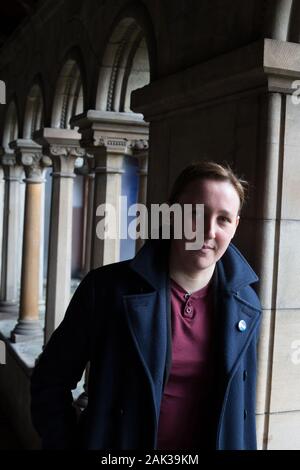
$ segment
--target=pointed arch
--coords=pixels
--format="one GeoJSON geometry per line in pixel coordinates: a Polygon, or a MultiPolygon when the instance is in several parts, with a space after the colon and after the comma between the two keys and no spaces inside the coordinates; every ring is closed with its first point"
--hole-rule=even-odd
{"type": "Polygon", "coordinates": [[[267,2],[265,26],[264,31],[264,36],[267,37],[283,41],[289,41],[291,22],[291,15],[294,9],[295,5],[295,0],[274,0],[267,2]]]}
{"type": "Polygon", "coordinates": [[[150,66],[149,53],[145,34],[142,28],[133,17],[125,17],[117,24],[109,38],[103,58],[100,70],[97,95],[96,104],[96,108],[104,111],[131,112],[130,105],[130,96],[132,91],[136,89],[144,86],[150,82],[150,66]]]}
{"type": "Polygon", "coordinates": [[[7,107],[2,141],[2,145],[5,150],[9,150],[9,143],[14,140],[18,138],[19,129],[18,118],[17,108],[15,100],[11,100],[7,107]]]}
{"type": "Polygon", "coordinates": [[[26,139],[30,139],[35,131],[39,129],[43,126],[44,102],[41,88],[39,84],[35,82],[32,86],[27,96],[25,110],[23,130],[23,137],[26,139]]]}
{"type": "Polygon", "coordinates": [[[68,58],[61,70],[57,83],[53,106],[52,115],[51,126],[58,128],[69,128],[71,127],[69,123],[72,116],[82,113],[84,108],[84,95],[82,77],[79,65],[75,59],[68,58]]]}

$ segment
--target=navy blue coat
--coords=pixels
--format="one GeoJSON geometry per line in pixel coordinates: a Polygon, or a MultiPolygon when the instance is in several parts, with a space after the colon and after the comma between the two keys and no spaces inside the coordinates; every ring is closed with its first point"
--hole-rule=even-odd
{"type": "MultiPolygon", "coordinates": [[[[133,260],[108,265],[91,271],[80,284],[71,301],[64,319],[47,344],[33,372],[31,389],[32,393],[31,409],[33,422],[43,441],[44,448],[67,448],[76,445],[89,449],[155,449],[160,405],[164,386],[167,380],[171,365],[171,326],[169,282],[167,272],[168,242],[152,241],[147,242],[133,260]],[[88,408],[82,413],[78,424],[70,390],[75,388],[89,360],[90,364],[88,408]]],[[[236,248],[230,245],[216,267],[214,276],[215,302],[216,381],[215,390],[216,401],[215,414],[212,418],[212,447],[216,449],[256,449],[255,412],[256,368],[256,349],[261,310],[259,301],[250,284],[257,281],[257,276],[236,248]],[[246,321],[246,329],[242,332],[239,326],[241,320],[246,321]]]]}

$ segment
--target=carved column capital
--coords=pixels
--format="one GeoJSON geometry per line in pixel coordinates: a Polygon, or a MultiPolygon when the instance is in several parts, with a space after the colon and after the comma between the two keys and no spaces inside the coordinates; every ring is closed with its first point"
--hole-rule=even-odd
{"type": "Polygon", "coordinates": [[[48,148],[48,154],[52,161],[54,171],[52,175],[54,177],[69,177],[73,178],[76,176],[74,172],[76,166],[76,162],[79,158],[83,158],[85,154],[85,149],[80,147],[70,146],[65,146],[57,144],[51,144],[48,148]]]}
{"type": "Polygon", "coordinates": [[[88,148],[91,153],[98,147],[104,147],[109,154],[132,154],[132,149],[131,142],[147,141],[148,137],[148,125],[143,119],[141,115],[137,115],[133,113],[125,113],[90,110],[83,114],[72,118],[73,124],[79,127],[79,131],[82,136],[81,143],[83,147],[88,148]]]}
{"type": "Polygon", "coordinates": [[[52,166],[52,161],[50,157],[46,155],[42,155],[41,164],[44,169],[52,166]]]}
{"type": "Polygon", "coordinates": [[[149,149],[149,143],[148,139],[140,139],[136,140],[131,140],[129,145],[131,149],[135,152],[144,151],[148,151],[149,149]]]}
{"type": "Polygon", "coordinates": [[[21,182],[21,179],[23,168],[18,164],[15,153],[11,149],[7,149],[0,157],[0,161],[4,171],[4,180],[7,181],[16,181],[21,182]]]}
{"type": "Polygon", "coordinates": [[[13,166],[17,164],[16,157],[14,153],[15,152],[10,151],[9,153],[7,152],[1,155],[0,160],[2,166],[13,166]]]}
{"type": "Polygon", "coordinates": [[[139,140],[135,140],[131,141],[131,145],[132,151],[133,156],[137,158],[139,167],[138,174],[141,176],[147,176],[148,172],[148,165],[149,145],[149,141],[145,139],[141,139],[139,140]]]}
{"type": "Polygon", "coordinates": [[[106,148],[107,153],[113,155],[113,154],[118,155],[122,154],[123,155],[127,154],[131,154],[131,150],[130,141],[126,138],[121,137],[117,137],[97,136],[95,139],[95,145],[98,146],[102,146],[106,148]]]}
{"type": "Polygon", "coordinates": [[[35,132],[34,137],[35,141],[42,145],[44,154],[50,158],[53,166],[53,171],[52,176],[57,177],[74,178],[75,176],[74,170],[76,166],[81,166],[82,162],[77,159],[83,159],[86,152],[85,148],[80,147],[80,134],[75,130],[51,128],[45,128],[35,132]]]}
{"type": "Polygon", "coordinates": [[[83,157],[85,154],[85,149],[84,149],[79,146],[78,147],[59,145],[61,144],[50,144],[49,147],[49,153],[50,157],[70,157],[68,158],[76,157],[74,158],[83,157]]]}
{"type": "Polygon", "coordinates": [[[32,183],[41,183],[44,181],[43,176],[43,170],[41,165],[42,153],[42,147],[30,139],[17,139],[9,144],[11,149],[13,149],[15,152],[17,163],[23,167],[25,172],[26,177],[25,182],[32,183]]]}
{"type": "Polygon", "coordinates": [[[20,150],[17,154],[17,159],[19,163],[23,165],[26,177],[25,182],[32,183],[41,183],[44,181],[42,173],[42,168],[41,164],[42,154],[40,153],[35,153],[23,152],[20,150]]]}

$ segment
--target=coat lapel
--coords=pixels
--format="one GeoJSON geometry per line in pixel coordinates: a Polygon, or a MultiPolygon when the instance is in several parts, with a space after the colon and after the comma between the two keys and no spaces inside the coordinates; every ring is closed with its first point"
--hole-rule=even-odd
{"type": "Polygon", "coordinates": [[[166,258],[167,252],[163,247],[161,243],[154,244],[152,240],[151,244],[147,243],[137,255],[131,263],[131,268],[144,278],[151,286],[154,290],[151,292],[132,295],[124,295],[123,298],[127,322],[132,339],[150,384],[155,404],[156,417],[158,422],[160,404],[166,370],[166,365],[170,348],[169,339],[168,323],[169,319],[168,296],[168,266],[166,258]]]}
{"type": "Polygon", "coordinates": [[[127,322],[132,338],[139,357],[144,368],[150,384],[156,406],[156,417],[158,418],[160,399],[162,391],[167,349],[167,324],[166,311],[163,292],[156,292],[137,295],[123,296],[127,322]]]}
{"type": "Polygon", "coordinates": [[[230,252],[217,264],[216,277],[216,293],[215,297],[217,301],[216,308],[216,318],[220,348],[218,357],[221,363],[222,370],[222,376],[229,380],[234,373],[243,355],[255,333],[257,325],[260,319],[260,310],[257,305],[253,305],[239,295],[239,290],[258,280],[257,276],[246,262],[240,263],[239,256],[244,260],[234,246],[231,245],[228,250],[230,252]]]}
{"type": "Polygon", "coordinates": [[[221,353],[220,357],[223,362],[223,375],[229,380],[234,373],[244,352],[247,348],[255,333],[260,314],[258,311],[251,307],[246,306],[243,301],[233,296],[229,301],[221,303],[223,306],[220,312],[222,317],[222,330],[221,353]],[[247,328],[244,330],[244,325],[247,328]]]}

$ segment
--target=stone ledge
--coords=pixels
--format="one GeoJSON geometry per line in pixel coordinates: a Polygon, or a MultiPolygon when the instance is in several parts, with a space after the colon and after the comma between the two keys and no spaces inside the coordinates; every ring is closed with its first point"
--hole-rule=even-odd
{"type": "Polygon", "coordinates": [[[10,334],[16,324],[17,320],[17,316],[10,315],[10,318],[5,318],[7,315],[3,318],[4,315],[1,312],[0,317],[0,337],[5,343],[7,349],[11,352],[22,369],[25,371],[26,375],[30,376],[33,368],[35,364],[36,359],[42,351],[43,343],[43,338],[39,338],[29,341],[21,341],[17,343],[11,342],[10,338],[10,334]]]}
{"type": "Polygon", "coordinates": [[[206,106],[230,98],[234,95],[246,95],[271,91],[287,93],[293,93],[292,83],[295,79],[300,78],[300,45],[271,39],[264,39],[228,53],[156,81],[132,93],[131,107],[135,112],[142,113],[147,121],[158,120],[166,116],[171,116],[197,107],[206,106]]]}
{"type": "MultiPolygon", "coordinates": [[[[21,341],[17,343],[13,343],[10,339],[10,334],[16,324],[18,316],[0,312],[0,340],[4,341],[7,349],[6,357],[9,351],[25,374],[26,376],[30,377],[36,362],[36,360],[43,350],[43,338],[39,337],[30,341],[21,341]]],[[[73,398],[75,401],[84,390],[84,373],[82,378],[78,383],[76,389],[72,390],[73,398]]],[[[1,365],[1,367],[5,367],[5,365],[1,365]]]]}

